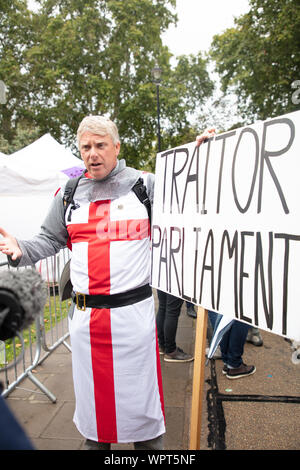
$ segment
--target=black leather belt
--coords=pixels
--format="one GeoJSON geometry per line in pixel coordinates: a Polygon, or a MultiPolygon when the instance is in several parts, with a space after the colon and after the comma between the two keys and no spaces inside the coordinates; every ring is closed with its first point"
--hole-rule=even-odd
{"type": "Polygon", "coordinates": [[[149,284],[145,285],[123,293],[114,294],[110,295],[88,295],[81,293],[72,291],[71,297],[76,305],[77,309],[84,311],[88,308],[113,308],[125,306],[137,303],[151,296],[152,294],[152,290],[149,284]]]}

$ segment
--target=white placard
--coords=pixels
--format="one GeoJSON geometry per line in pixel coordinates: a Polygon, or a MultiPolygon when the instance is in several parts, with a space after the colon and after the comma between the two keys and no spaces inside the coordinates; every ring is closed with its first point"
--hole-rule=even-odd
{"type": "Polygon", "coordinates": [[[299,340],[300,336],[300,111],[296,112],[217,135],[199,147],[192,143],[157,154],[152,236],[152,286],[201,306],[283,336],[299,340]]]}

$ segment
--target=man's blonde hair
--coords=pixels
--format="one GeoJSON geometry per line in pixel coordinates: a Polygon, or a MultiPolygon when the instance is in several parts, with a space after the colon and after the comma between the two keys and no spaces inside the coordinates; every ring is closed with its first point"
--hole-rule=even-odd
{"type": "Polygon", "coordinates": [[[77,133],[77,139],[78,147],[80,147],[80,140],[83,133],[88,131],[94,134],[101,135],[101,136],[110,135],[112,140],[115,145],[120,142],[117,126],[109,119],[103,116],[88,115],[81,122],[78,128],[77,133]]]}

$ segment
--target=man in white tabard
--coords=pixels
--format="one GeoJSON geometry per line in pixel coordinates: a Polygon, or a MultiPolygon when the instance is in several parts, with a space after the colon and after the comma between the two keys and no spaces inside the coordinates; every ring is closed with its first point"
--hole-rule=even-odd
{"type": "MultiPolygon", "coordinates": [[[[111,443],[134,443],[135,449],[163,449],[163,435],[165,431],[164,407],[160,363],[156,334],[154,300],[149,282],[150,276],[150,224],[146,208],[131,189],[141,177],[152,203],[154,190],[154,175],[137,170],[126,166],[125,160],[119,160],[120,142],[117,128],[113,122],[102,116],[87,116],[80,124],[77,134],[79,148],[86,170],[75,191],[73,202],[65,211],[63,199],[64,191],[62,187],[57,193],[39,234],[30,240],[17,240],[0,227],[0,250],[8,256],[10,264],[17,266],[33,265],[40,259],[53,255],[68,244],[72,251],[70,270],[70,277],[73,288],[74,308],[69,317],[69,325],[72,350],[72,365],[76,403],[74,421],[80,433],[86,438],[85,449],[110,449],[111,443]]],[[[198,145],[210,135],[207,131],[197,138],[198,145]]]]}

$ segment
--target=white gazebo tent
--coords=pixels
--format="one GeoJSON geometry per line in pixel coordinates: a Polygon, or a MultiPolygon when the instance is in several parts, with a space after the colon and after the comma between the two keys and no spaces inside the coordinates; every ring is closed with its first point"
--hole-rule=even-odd
{"type": "MultiPolygon", "coordinates": [[[[76,176],[82,172],[85,166],[82,161],[73,155],[71,151],[56,141],[50,134],[46,134],[36,141],[21,150],[9,155],[0,154],[0,173],[1,177],[0,194],[0,226],[8,232],[21,239],[27,239],[37,234],[58,189],[63,186],[70,177],[76,176]]],[[[0,253],[0,262],[7,259],[0,253]]]]}

